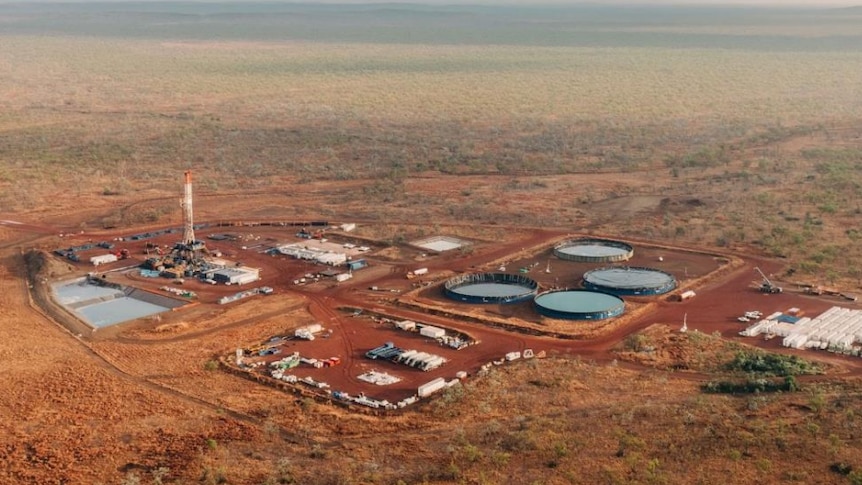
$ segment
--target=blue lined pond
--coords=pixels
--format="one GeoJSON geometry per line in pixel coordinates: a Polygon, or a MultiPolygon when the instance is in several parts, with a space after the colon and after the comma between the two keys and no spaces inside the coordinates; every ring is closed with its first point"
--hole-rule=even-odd
{"type": "Polygon", "coordinates": [[[54,300],[93,328],[101,328],[160,313],[182,306],[187,302],[133,288],[116,287],[93,284],[84,278],[52,284],[54,300]]]}

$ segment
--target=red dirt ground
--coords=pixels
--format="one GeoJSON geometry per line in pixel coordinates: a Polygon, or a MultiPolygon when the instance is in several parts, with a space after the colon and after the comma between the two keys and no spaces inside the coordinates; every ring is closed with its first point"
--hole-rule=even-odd
{"type": "MultiPolygon", "coordinates": [[[[659,297],[635,302],[626,316],[606,323],[600,330],[579,339],[561,339],[505,330],[478,321],[427,313],[409,303],[414,281],[404,277],[408,270],[426,266],[435,284],[454,274],[492,268],[501,261],[542,261],[553,242],[572,235],[559,230],[481,228],[507,234],[498,241],[477,239],[472,252],[453,252],[423,259],[414,248],[367,243],[377,250],[367,256],[373,265],[342,285],[326,282],[296,287],[292,281],[316,266],[241,248],[242,242],[208,243],[247,265],[262,268],[263,284],[276,288],[276,294],[222,306],[211,303],[239,288],[207,285],[187,280],[183,287],[197,291],[201,304],[164,314],[161,322],[145,319],[109,328],[76,340],[40,316],[42,324],[26,329],[28,347],[45,349],[51,359],[37,363],[28,349],[27,355],[3,355],[10,372],[21,374],[3,388],[12,394],[11,415],[36,418],[43,428],[7,425],[11,443],[22,443],[0,452],[5,460],[16,465],[9,476],[30,477],[34,483],[46,477],[85,477],[84,482],[115,480],[120,467],[139,462],[150,468],[165,464],[172,470],[199,469],[209,461],[200,448],[207,438],[260,450],[269,438],[258,436],[267,427],[294,443],[302,441],[310,419],[296,411],[296,398],[274,387],[252,384],[229,373],[205,370],[205,363],[301,325],[317,322],[334,329],[332,338],[294,344],[312,357],[343,356],[344,365],[319,371],[321,378],[337,389],[395,401],[413,392],[414,387],[437,376],[453,377],[459,369],[470,372],[510,351],[527,349],[600,362],[615,361],[614,347],[629,334],[657,323],[677,328],[687,313],[689,328],[775,349],[779,340],[744,339],[735,335],[743,327],[734,318],[744,310],[779,311],[796,305],[811,315],[832,305],[855,306],[841,300],[804,296],[782,281],[786,294],[760,295],[755,265],[771,274],[780,272],[781,262],[730,253],[720,256],[733,263],[722,265],[715,257],[680,248],[654,248],[649,241],[629,240],[637,252],[632,264],[657,266],[673,273],[698,293],[694,299],[679,303],[659,297]],[[458,352],[445,349],[337,310],[347,306],[451,328],[470,334],[481,343],[458,352]],[[390,340],[406,348],[428,348],[452,359],[437,371],[428,373],[363,358],[364,351],[390,340]],[[73,428],[63,425],[70,415],[87,416],[87,409],[105,409],[112,422],[100,422],[84,443],[74,444],[73,431],[93,424],[77,417],[73,428]],[[404,377],[403,382],[387,388],[356,382],[356,376],[371,367],[404,377]],[[88,450],[108,448],[116,451],[93,472],[82,464],[97,459],[88,450]],[[54,469],[34,474],[27,470],[30,458],[47,461],[54,469]],[[56,382],[65,374],[79,377],[45,389],[27,385],[37,381],[56,382]],[[400,292],[369,292],[372,285],[400,292]],[[699,277],[721,265],[718,276],[699,277]],[[164,456],[177,457],[164,464],[164,456]]],[[[8,249],[36,247],[47,250],[129,234],[109,232],[47,238],[45,226],[25,233],[21,227],[2,226],[8,249]]],[[[350,426],[371,417],[335,412],[327,406],[313,426],[330,426],[317,442],[339,441],[348,433],[370,436],[379,425],[350,426]]],[[[4,303],[0,313],[14,321],[26,322],[35,310],[11,301],[26,301],[26,287],[10,274],[22,274],[19,257],[7,257],[4,303]]],[[[859,360],[817,352],[805,352],[807,358],[833,362],[844,375],[862,375],[859,360]]],[[[255,234],[285,242],[295,241],[293,229],[226,228],[201,231],[255,234]]],[[[387,416],[391,429],[415,429],[416,416],[428,409],[421,406],[415,412],[387,416]]],[[[170,280],[151,281],[117,272],[108,278],[156,290],[170,280]]],[[[496,308],[480,310],[487,321],[515,322],[528,314],[528,305],[509,318],[496,308]]],[[[585,265],[552,262],[552,276],[569,274],[574,281],[585,265]]],[[[673,393],[710,377],[687,372],[673,393]]],[[[117,245],[131,250],[136,260],[143,258],[144,241],[117,245]]],[[[438,298],[427,299],[456,312],[464,306],[438,298]]],[[[22,333],[19,327],[2,335],[10,341],[22,333]]],[[[248,457],[231,466],[237,471],[256,458],[248,457]]],[[[644,367],[621,362],[616,372],[644,367]]],[[[167,235],[156,242],[173,245],[176,238],[167,235]]],[[[75,266],[81,274],[94,268],[83,263],[75,266]]],[[[237,483],[262,483],[258,476],[237,483]]],[[[299,376],[316,374],[305,366],[299,376]]],[[[543,325],[570,323],[542,321],[543,325]]]]}
{"type": "MultiPolygon", "coordinates": [[[[252,286],[266,285],[275,288],[276,295],[252,297],[248,302],[230,304],[234,323],[278,315],[282,310],[293,314],[303,306],[313,320],[334,331],[330,338],[319,338],[312,342],[291,340],[274,360],[295,351],[312,358],[341,357],[343,365],[318,370],[304,364],[290,373],[328,383],[333,389],[395,402],[414,394],[418,386],[440,376],[451,381],[459,370],[474,374],[479,367],[512,351],[532,350],[584,356],[600,361],[613,360],[612,348],[627,335],[657,323],[678,326],[687,314],[689,329],[709,333],[718,332],[730,339],[744,340],[735,335],[744,327],[734,318],[745,311],[757,309],[767,314],[796,306],[813,315],[842,302],[812,297],[793,291],[768,296],[757,291],[758,277],[753,268],[758,266],[768,273],[778,270],[779,264],[770,261],[635,243],[635,256],[625,264],[652,267],[675,274],[682,288],[694,288],[698,296],[684,302],[672,302],[665,296],[629,299],[630,316],[598,323],[555,322],[553,328],[582,326],[591,329],[575,340],[563,340],[504,330],[492,324],[501,320],[518,328],[518,321],[541,326],[549,323],[534,312],[530,303],[514,305],[502,315],[499,305],[462,305],[443,298],[440,284],[451,274],[495,269],[504,260],[511,271],[534,262],[540,263],[528,276],[534,277],[544,289],[555,285],[575,286],[584,272],[602,265],[561,261],[550,256],[553,243],[572,235],[554,231],[535,231],[503,245],[477,241],[469,253],[451,252],[416,260],[421,252],[407,249],[398,261],[378,257],[374,251],[364,256],[373,266],[355,273],[355,278],[339,284],[326,280],[298,287],[293,281],[321,267],[280,255],[274,257],[263,252],[268,248],[301,240],[294,236],[295,228],[237,227],[233,228],[210,228],[197,235],[231,232],[255,240],[253,244],[242,240],[208,242],[209,248],[221,250],[227,258],[261,269],[262,280],[252,286]],[[439,326],[470,334],[479,344],[457,351],[365,318],[355,318],[337,308],[355,308],[439,326]],[[445,356],[447,364],[427,373],[389,362],[372,361],[364,357],[365,352],[390,340],[404,349],[415,349],[445,356]],[[414,283],[434,283],[411,300],[490,321],[490,325],[439,316],[399,305],[400,295],[413,290],[414,283]],[[357,380],[357,376],[372,369],[387,372],[403,380],[390,386],[377,386],[357,380]],[[286,304],[268,313],[262,313],[262,302],[288,297],[303,304],[286,304]],[[410,281],[404,276],[409,269],[421,266],[429,268],[429,275],[410,281]],[[550,259],[552,273],[546,274],[542,263],[550,259]],[[711,280],[711,274],[724,267],[723,274],[711,280]],[[388,291],[368,291],[370,285],[388,291]],[[735,267],[726,266],[731,259],[738,261],[735,267]],[[246,245],[260,246],[243,250],[246,245]]],[[[154,325],[145,323],[122,325],[99,334],[99,340],[115,337],[126,343],[139,343],[145,340],[164,342],[194,338],[205,332],[224,328],[224,322],[206,318],[206,308],[220,297],[241,290],[237,286],[213,286],[189,279],[182,287],[196,292],[203,307],[182,308],[164,321],[193,320],[194,331],[185,332],[181,325],[174,329],[178,336],[152,336],[141,330],[154,325]]],[[[158,292],[170,280],[143,278],[132,272],[109,273],[108,279],[158,292]]],[[[116,242],[118,246],[130,249],[136,262],[143,259],[145,242],[171,246],[177,238],[176,233],[145,241],[116,242]]],[[[759,346],[777,348],[777,341],[744,339],[759,346]]],[[[331,234],[329,239],[342,242],[353,241],[349,234],[331,234]]],[[[123,261],[97,268],[103,270],[128,266],[132,261],[123,261]]],[[[79,236],[63,238],[64,244],[73,245],[85,241],[79,236]]],[[[235,347],[251,346],[258,341],[236,341],[235,347]]],[[[221,348],[220,355],[232,355],[233,348],[221,348]]],[[[829,356],[858,367],[854,361],[829,356]]],[[[281,328],[281,335],[290,334],[290,328],[281,328]]],[[[85,261],[91,254],[81,253],[85,261]]],[[[102,234],[112,239],[118,235],[102,234]]]]}

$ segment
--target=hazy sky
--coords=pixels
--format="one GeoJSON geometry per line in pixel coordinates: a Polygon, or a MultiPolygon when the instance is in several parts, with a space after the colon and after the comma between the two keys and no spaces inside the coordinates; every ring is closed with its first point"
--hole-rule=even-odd
{"type": "MultiPolygon", "coordinates": [[[[847,6],[862,5],[862,0],[604,0],[600,1],[592,0],[421,0],[415,1],[405,0],[300,0],[296,2],[285,1],[285,3],[410,3],[444,5],[499,4],[535,5],[540,4],[567,5],[589,4],[606,5],[610,4],[621,5],[648,5],[652,4],[671,5],[706,5],[710,6],[733,5],[793,6],[809,6],[813,7],[834,6],[847,6]]],[[[237,0],[241,1],[256,1],[254,0],[237,0]]]]}
{"type": "MultiPolygon", "coordinates": [[[[405,3],[439,5],[575,5],[584,4],[607,5],[669,5],[740,6],[744,5],[782,7],[780,6],[800,7],[862,6],[862,0],[603,0],[599,1],[595,0],[189,0],[205,3],[259,2],[288,3],[362,4],[396,3],[405,3]]],[[[0,4],[5,3],[32,3],[36,2],[51,3],[65,3],[112,2],[162,2],[166,0],[28,0],[0,0],[0,4]]]]}

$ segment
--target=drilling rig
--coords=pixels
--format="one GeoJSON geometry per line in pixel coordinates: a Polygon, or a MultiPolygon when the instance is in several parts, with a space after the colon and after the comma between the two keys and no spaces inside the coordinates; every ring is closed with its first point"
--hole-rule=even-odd
{"type": "Polygon", "coordinates": [[[182,241],[176,244],[173,252],[176,257],[184,262],[189,266],[197,266],[202,260],[203,255],[206,251],[205,242],[197,240],[194,233],[193,212],[192,181],[192,173],[190,169],[184,172],[184,195],[180,202],[183,212],[183,236],[182,241]]]}

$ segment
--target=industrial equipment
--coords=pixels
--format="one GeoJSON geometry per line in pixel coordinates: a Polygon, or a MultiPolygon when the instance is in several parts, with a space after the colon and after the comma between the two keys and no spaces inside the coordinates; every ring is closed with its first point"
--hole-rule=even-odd
{"type": "Polygon", "coordinates": [[[775,294],[782,293],[783,289],[781,287],[777,286],[771,282],[768,278],[759,268],[760,267],[755,267],[755,269],[761,276],[763,280],[760,287],[760,292],[770,294],[775,294]]]}

